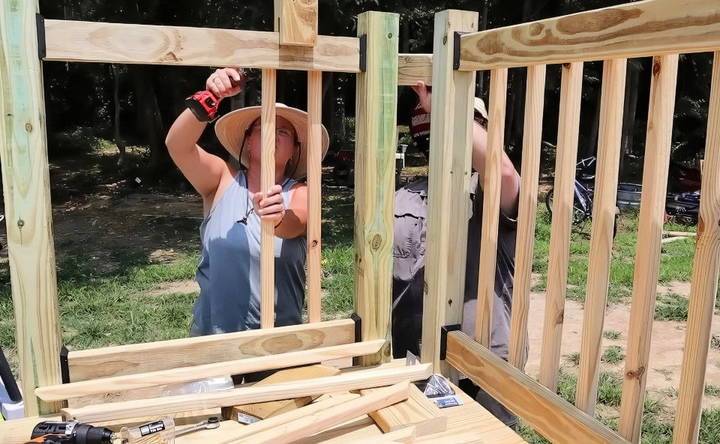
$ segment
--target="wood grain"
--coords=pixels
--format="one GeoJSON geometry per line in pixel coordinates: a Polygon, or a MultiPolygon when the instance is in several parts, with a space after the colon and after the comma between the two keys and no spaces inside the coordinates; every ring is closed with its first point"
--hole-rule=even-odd
{"type": "Polygon", "coordinates": [[[279,32],[280,40],[280,45],[305,46],[314,46],[317,40],[318,28],[318,0],[274,0],[275,24],[275,30],[279,32]]]}
{"type": "Polygon", "coordinates": [[[712,84],[709,104],[707,133],[705,153],[704,172],[702,179],[700,210],[688,312],[688,319],[673,439],[674,444],[697,443],[702,408],[701,403],[703,395],[712,321],[720,272],[720,193],[720,52],[715,52],[712,75],[712,84]]]}
{"type": "Polygon", "coordinates": [[[391,333],[393,217],[396,137],[398,36],[399,28],[399,16],[395,14],[374,12],[366,12],[358,16],[358,35],[367,34],[367,71],[357,75],[356,90],[356,123],[354,235],[355,263],[354,291],[355,295],[355,310],[362,320],[362,339],[381,339],[387,339],[387,345],[378,354],[359,359],[362,364],[369,365],[390,360],[391,333]]]}
{"type": "Polygon", "coordinates": [[[597,394],[603,327],[611,264],[616,210],[616,201],[622,132],[627,60],[623,59],[605,61],[603,71],[603,83],[601,96],[597,162],[588,271],[587,282],[579,367],[580,367],[575,405],[590,415],[594,414],[597,394]]]}
{"type": "Polygon", "coordinates": [[[575,170],[576,166],[582,92],[583,63],[573,63],[563,65],[561,88],[560,107],[554,190],[548,271],[548,276],[540,370],[540,382],[552,391],[556,390],[558,375],[568,269],[570,232],[573,213],[575,170]]]}
{"type": "Polygon", "coordinates": [[[173,369],[96,379],[72,383],[40,387],[35,390],[37,396],[45,400],[63,400],[96,394],[139,389],[150,387],[195,381],[208,378],[270,370],[310,364],[336,358],[360,356],[366,354],[376,353],[384,344],[384,340],[371,341],[306,350],[195,366],[182,367],[173,369]]]}
{"type": "Polygon", "coordinates": [[[310,70],[359,73],[359,40],[354,37],[318,36],[315,47],[279,46],[279,33],[224,29],[108,23],[47,19],[45,23],[47,51],[44,61],[60,61],[187,66],[241,66],[248,68],[291,70],[310,70]]]}
{"type": "Polygon", "coordinates": [[[321,259],[321,210],[322,202],[321,189],[322,173],[321,169],[322,155],[322,73],[318,71],[309,71],[308,76],[308,115],[309,119],[308,132],[307,168],[308,206],[307,241],[307,304],[308,318],[310,323],[320,322],[322,313],[321,286],[322,273],[321,259]]]}
{"type": "MultiPolygon", "coordinates": [[[[275,108],[276,100],[276,71],[272,69],[262,69],[262,84],[261,137],[262,141],[261,150],[261,193],[267,193],[276,183],[275,159],[276,139],[276,112],[275,108]]],[[[274,222],[261,220],[261,261],[261,328],[274,328],[275,316],[276,287],[275,282],[275,251],[274,222]]]]}
{"type": "MultiPolygon", "coordinates": [[[[423,436],[443,432],[447,429],[448,418],[436,404],[425,396],[416,386],[411,385],[409,389],[409,395],[407,400],[385,408],[368,413],[384,433],[394,432],[411,426],[415,427],[415,436],[423,436]]],[[[361,395],[370,394],[383,389],[361,389],[361,395]]]]}
{"type": "Polygon", "coordinates": [[[423,81],[427,85],[432,85],[432,54],[400,54],[398,61],[398,85],[402,85],[406,86],[415,85],[417,81],[423,81]]]}
{"type": "Polygon", "coordinates": [[[491,337],[493,307],[495,295],[496,258],[498,253],[498,236],[502,171],[502,157],[504,150],[504,139],[507,95],[507,69],[491,70],[490,87],[490,96],[487,143],[484,178],[482,185],[483,196],[482,227],[480,246],[477,301],[475,319],[475,339],[483,345],[489,348],[491,337]]]}
{"type": "Polygon", "coordinates": [[[171,340],[76,351],[71,351],[68,356],[71,382],[75,382],[104,377],[126,375],[247,358],[353,343],[355,323],[351,320],[345,319],[309,325],[301,325],[275,328],[271,330],[254,330],[171,340]]]}
{"type": "Polygon", "coordinates": [[[434,88],[432,98],[428,191],[433,198],[428,200],[425,288],[423,314],[421,361],[433,363],[435,371],[447,375],[451,368],[440,361],[440,330],[443,325],[461,324],[464,295],[465,265],[467,245],[467,221],[470,216],[471,141],[472,137],[472,100],[474,95],[475,73],[457,73],[452,70],[452,60],[454,39],[442,39],[446,35],[452,35],[456,31],[468,31],[477,29],[477,13],[449,10],[440,12],[435,15],[434,29],[433,58],[437,63],[433,64],[434,88]]]}
{"type": "Polygon", "coordinates": [[[632,442],[638,442],[641,428],[647,374],[657,287],[666,195],[677,78],[678,55],[654,57],[652,73],[643,178],[638,230],[629,327],[619,425],[620,434],[632,442]]]}
{"type": "Polygon", "coordinates": [[[528,67],[522,154],[522,167],[518,205],[517,237],[515,251],[515,272],[513,280],[514,284],[512,299],[511,329],[508,361],[516,367],[522,369],[526,360],[528,337],[527,326],[530,301],[531,278],[534,248],[539,176],[546,69],[545,64],[528,67]]]}
{"type": "Polygon", "coordinates": [[[33,393],[35,387],[59,383],[61,379],[59,361],[61,338],[57,294],[55,260],[49,180],[42,67],[37,55],[36,14],[38,10],[38,1],[4,3],[0,5],[0,148],[5,221],[12,295],[16,326],[15,342],[20,362],[19,377],[25,399],[25,415],[58,412],[59,404],[38,402],[33,393]]]}
{"type": "Polygon", "coordinates": [[[116,420],[130,417],[162,415],[208,408],[224,407],[243,404],[317,395],[389,385],[404,381],[414,381],[428,378],[432,373],[430,364],[420,364],[412,366],[374,370],[364,370],[328,377],[310,379],[297,382],[290,382],[261,387],[246,387],[217,392],[183,395],[115,403],[103,405],[90,406],[74,409],[68,408],[63,410],[65,418],[74,418],[81,422],[92,423],[111,419],[116,420]]]}
{"type": "Polygon", "coordinates": [[[714,0],[649,0],[617,6],[464,35],[461,39],[461,57],[460,70],[476,70],[504,68],[536,64],[548,64],[663,55],[669,54],[713,51],[720,47],[720,4],[714,0]]]}
{"type": "Polygon", "coordinates": [[[456,331],[448,334],[447,353],[448,362],[471,379],[489,394],[522,419],[527,424],[553,442],[580,443],[592,442],[601,443],[622,443],[626,441],[594,418],[577,409],[521,371],[512,366],[463,333],[456,331]]]}

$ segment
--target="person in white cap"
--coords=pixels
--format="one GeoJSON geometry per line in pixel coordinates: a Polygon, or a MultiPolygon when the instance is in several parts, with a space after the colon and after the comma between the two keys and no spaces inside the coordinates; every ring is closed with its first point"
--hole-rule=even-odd
{"type": "MultiPolygon", "coordinates": [[[[260,314],[260,243],[261,221],[271,221],[275,226],[275,326],[300,324],[304,302],[307,210],[307,186],[301,181],[306,175],[308,115],[303,111],[277,103],[276,116],[275,185],[269,189],[261,189],[261,107],[248,107],[232,111],[218,119],[214,125],[217,138],[236,162],[226,161],[205,151],[197,143],[207,124],[199,120],[190,109],[183,110],[170,129],[165,141],[171,158],[203,199],[205,217],[200,229],[202,252],[196,275],[200,288],[200,294],[194,306],[191,335],[213,334],[259,328],[260,314]]],[[[238,94],[242,88],[243,72],[233,68],[222,68],[212,73],[206,81],[206,89],[220,100],[238,94]]],[[[327,153],[329,142],[327,130],[322,127],[322,157],[327,153]]]]}

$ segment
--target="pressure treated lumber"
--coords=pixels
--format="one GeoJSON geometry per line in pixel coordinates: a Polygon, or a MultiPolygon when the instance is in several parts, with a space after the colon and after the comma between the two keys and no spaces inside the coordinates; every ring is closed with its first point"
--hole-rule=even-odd
{"type": "Polygon", "coordinates": [[[308,76],[308,128],[307,169],[308,215],[307,226],[307,309],[309,322],[313,323],[321,321],[321,280],[322,276],[321,257],[321,190],[322,134],[322,123],[321,119],[322,109],[322,73],[318,71],[309,71],[308,76]]]}
{"type": "Polygon", "coordinates": [[[525,66],[533,64],[548,64],[665,55],[670,54],[714,51],[720,46],[720,3],[714,0],[649,0],[617,6],[465,35],[461,37],[460,70],[479,70],[492,68],[525,66]]]}
{"type": "Polygon", "coordinates": [[[395,14],[374,12],[366,12],[358,16],[358,35],[367,35],[366,71],[357,75],[356,90],[356,120],[354,236],[355,264],[354,288],[356,313],[362,318],[362,340],[387,339],[387,345],[380,353],[358,359],[362,365],[369,365],[389,360],[391,356],[390,330],[392,302],[392,261],[396,134],[395,126],[397,109],[397,73],[399,16],[395,14]]]}
{"type": "Polygon", "coordinates": [[[75,382],[98,378],[173,369],[178,367],[199,365],[317,348],[345,344],[353,343],[355,324],[350,318],[313,324],[279,327],[269,330],[254,330],[121,346],[117,346],[70,352],[68,357],[71,382],[75,382]]]}
{"type": "Polygon", "coordinates": [[[490,96],[487,143],[484,178],[482,185],[483,195],[482,230],[481,234],[475,324],[474,338],[483,345],[489,348],[491,337],[493,307],[495,296],[495,285],[496,263],[498,247],[498,235],[502,178],[502,157],[504,150],[504,139],[507,93],[507,69],[491,70],[490,87],[490,96]]]}
{"type": "Polygon", "coordinates": [[[576,408],[518,369],[512,366],[463,333],[456,331],[448,334],[447,353],[447,361],[477,384],[534,429],[553,442],[582,443],[594,442],[599,443],[622,443],[627,442],[597,420],[576,408]]]}
{"type": "Polygon", "coordinates": [[[309,414],[278,426],[273,429],[254,434],[242,440],[237,441],[238,443],[253,444],[284,444],[313,435],[333,426],[338,425],[362,415],[384,408],[407,399],[409,388],[408,381],[403,381],[392,386],[381,389],[373,393],[348,401],[343,405],[309,414]]]}
{"type": "Polygon", "coordinates": [[[398,62],[398,85],[402,85],[406,86],[415,85],[417,81],[422,81],[427,85],[432,85],[432,54],[400,54],[398,62]]]}
{"type": "Polygon", "coordinates": [[[237,442],[237,441],[268,430],[273,430],[277,427],[291,421],[311,415],[317,412],[341,405],[353,399],[356,399],[361,395],[348,393],[336,394],[303,407],[283,413],[243,427],[241,432],[232,435],[232,439],[218,443],[219,444],[228,444],[237,442]]]}
{"type": "Polygon", "coordinates": [[[540,369],[540,382],[552,391],[556,389],[558,376],[568,270],[570,232],[573,214],[574,188],[582,93],[583,63],[572,63],[563,65],[562,73],[559,122],[552,215],[547,287],[540,369]]]}
{"type": "Polygon", "coordinates": [[[674,444],[697,443],[700,423],[704,385],[712,323],[720,268],[720,228],[717,222],[720,217],[720,52],[715,52],[714,57],[711,94],[709,103],[708,122],[704,166],[708,166],[702,177],[700,212],[688,312],[688,320],[673,440],[674,444]]]}
{"type": "Polygon", "coordinates": [[[526,94],[520,186],[518,201],[518,209],[517,236],[515,250],[515,264],[514,285],[512,299],[511,328],[508,360],[514,367],[522,368],[527,355],[528,339],[527,327],[530,301],[531,278],[535,235],[540,157],[541,153],[542,131],[546,69],[545,65],[528,66],[526,94]]]}
{"type": "Polygon", "coordinates": [[[620,434],[632,442],[639,442],[645,394],[646,379],[649,367],[649,357],[658,277],[668,173],[677,77],[678,55],[654,57],[652,72],[643,179],[640,208],[632,296],[619,425],[620,434]]]}
{"type": "Polygon", "coordinates": [[[342,357],[353,357],[377,352],[384,344],[384,339],[365,342],[320,348],[230,361],[151,372],[103,378],[72,383],[40,387],[35,390],[37,396],[45,400],[62,400],[96,394],[138,389],[161,385],[166,385],[200,380],[207,378],[277,369],[309,364],[342,357]]]}
{"type": "Polygon", "coordinates": [[[475,73],[460,73],[452,70],[454,39],[442,37],[452,35],[456,31],[471,31],[477,29],[478,13],[448,10],[436,13],[434,22],[433,65],[433,84],[430,143],[428,194],[434,197],[428,201],[426,255],[425,292],[424,296],[421,353],[421,362],[433,362],[435,372],[448,375],[451,368],[440,361],[440,330],[443,325],[461,324],[464,295],[465,267],[465,254],[467,247],[467,221],[470,215],[469,199],[471,171],[472,110],[475,80],[475,73]]]}
{"type": "Polygon", "coordinates": [[[16,343],[20,362],[19,378],[22,382],[26,416],[56,412],[61,405],[38,402],[33,393],[35,386],[60,383],[59,351],[61,346],[50,196],[42,67],[37,55],[38,48],[36,26],[37,1],[20,2],[3,2],[0,6],[0,114],[0,158],[1,162],[5,221],[9,258],[10,277],[16,325],[16,343]]]}
{"type": "MultiPolygon", "coordinates": [[[[446,431],[448,418],[437,405],[426,397],[415,385],[410,385],[409,390],[409,395],[407,400],[385,408],[369,413],[379,428],[385,433],[397,431],[412,426],[416,428],[415,436],[423,436],[446,431]]],[[[361,389],[361,394],[371,394],[383,389],[361,389]]]]}
{"type": "Polygon", "coordinates": [[[335,376],[285,383],[262,387],[245,387],[219,392],[184,395],[114,403],[110,404],[90,406],[74,409],[69,408],[63,410],[66,417],[74,418],[82,422],[97,422],[110,419],[121,419],[129,417],[161,415],[207,408],[226,407],[235,405],[284,399],[375,387],[393,384],[403,381],[414,381],[428,378],[432,373],[430,364],[421,364],[407,367],[376,370],[363,370],[335,376]]]}
{"type": "Polygon", "coordinates": [[[44,61],[59,61],[190,66],[241,66],[247,68],[290,70],[310,70],[359,73],[359,39],[352,37],[318,36],[315,47],[280,46],[278,32],[247,31],[224,29],[109,23],[61,20],[45,20],[47,54],[44,61]]]}
{"type": "MultiPolygon", "coordinates": [[[[261,193],[268,193],[276,183],[275,159],[276,139],[276,71],[272,69],[263,69],[262,73],[261,146],[261,193]]],[[[274,221],[261,220],[260,270],[261,278],[261,328],[269,328],[274,327],[275,317],[275,302],[276,298],[275,281],[275,256],[274,221]]]]}
{"type": "Polygon", "coordinates": [[[275,26],[275,30],[279,32],[280,42],[281,45],[305,46],[313,47],[316,42],[318,32],[318,0],[274,0],[275,26]]]}
{"type": "Polygon", "coordinates": [[[598,152],[592,219],[592,227],[588,271],[585,302],[579,367],[580,367],[575,405],[590,415],[594,414],[597,395],[603,326],[609,281],[616,212],[616,200],[622,133],[627,59],[605,61],[603,71],[603,84],[601,94],[598,152]]]}

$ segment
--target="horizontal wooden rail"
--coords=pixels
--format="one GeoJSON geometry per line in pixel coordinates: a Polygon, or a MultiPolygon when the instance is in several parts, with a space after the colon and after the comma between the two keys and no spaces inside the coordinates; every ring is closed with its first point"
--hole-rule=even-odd
{"type": "Polygon", "coordinates": [[[68,408],[63,410],[66,417],[89,423],[138,417],[180,413],[190,411],[308,396],[322,395],[326,393],[339,392],[390,385],[405,381],[415,381],[428,378],[433,372],[429,363],[397,368],[364,370],[335,376],[316,378],[257,387],[244,387],[218,392],[183,395],[130,401],[88,406],[74,409],[68,408]]]}
{"type": "Polygon", "coordinates": [[[194,381],[202,379],[227,375],[242,374],[310,364],[336,359],[360,356],[375,353],[385,344],[384,340],[368,341],[300,351],[193,366],[182,367],[174,369],[105,378],[101,378],[73,383],[41,387],[35,390],[37,396],[45,400],[63,400],[97,394],[108,393],[194,381]]]}
{"type": "Polygon", "coordinates": [[[129,345],[117,346],[70,352],[68,357],[70,374],[70,380],[74,382],[103,377],[124,375],[170,369],[182,366],[189,366],[310,349],[327,346],[346,344],[355,342],[355,322],[349,319],[318,323],[275,328],[270,330],[255,330],[129,345]]]}
{"type": "Polygon", "coordinates": [[[596,419],[579,410],[518,369],[512,366],[463,333],[456,331],[448,334],[447,343],[447,361],[453,366],[467,376],[494,398],[547,438],[554,442],[578,443],[603,442],[623,443],[627,442],[596,419]]]}
{"type": "Polygon", "coordinates": [[[348,72],[359,72],[359,39],[354,37],[317,36],[317,42],[314,47],[280,46],[278,32],[247,31],[226,29],[108,23],[60,20],[45,20],[46,52],[45,61],[57,61],[190,66],[222,66],[235,65],[250,68],[289,70],[348,72]]]}
{"type": "Polygon", "coordinates": [[[432,85],[432,54],[400,54],[398,60],[398,85],[408,86],[415,85],[417,81],[422,81],[428,85],[432,85]]]}
{"type": "Polygon", "coordinates": [[[615,58],[627,58],[713,51],[720,47],[720,3],[715,0],[649,0],[623,5],[463,35],[461,39],[460,64],[459,69],[463,71],[480,70],[526,66],[534,64],[552,64],[582,61],[594,61],[615,58]]]}

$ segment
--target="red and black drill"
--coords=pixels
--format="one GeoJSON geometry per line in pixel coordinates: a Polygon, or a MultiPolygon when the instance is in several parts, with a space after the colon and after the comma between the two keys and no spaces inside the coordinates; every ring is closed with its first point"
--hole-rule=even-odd
{"type": "MultiPolygon", "coordinates": [[[[220,100],[211,92],[207,90],[203,90],[195,93],[186,99],[185,102],[186,106],[190,109],[199,121],[204,122],[209,122],[215,119],[217,113],[220,100]]],[[[240,81],[230,78],[231,85],[234,87],[242,84],[246,77],[244,70],[238,70],[240,77],[240,81]]]]}
{"type": "Polygon", "coordinates": [[[63,422],[54,422],[48,421],[37,424],[33,430],[29,443],[62,444],[111,444],[116,437],[111,430],[103,427],[96,427],[75,421],[63,422]]]}

